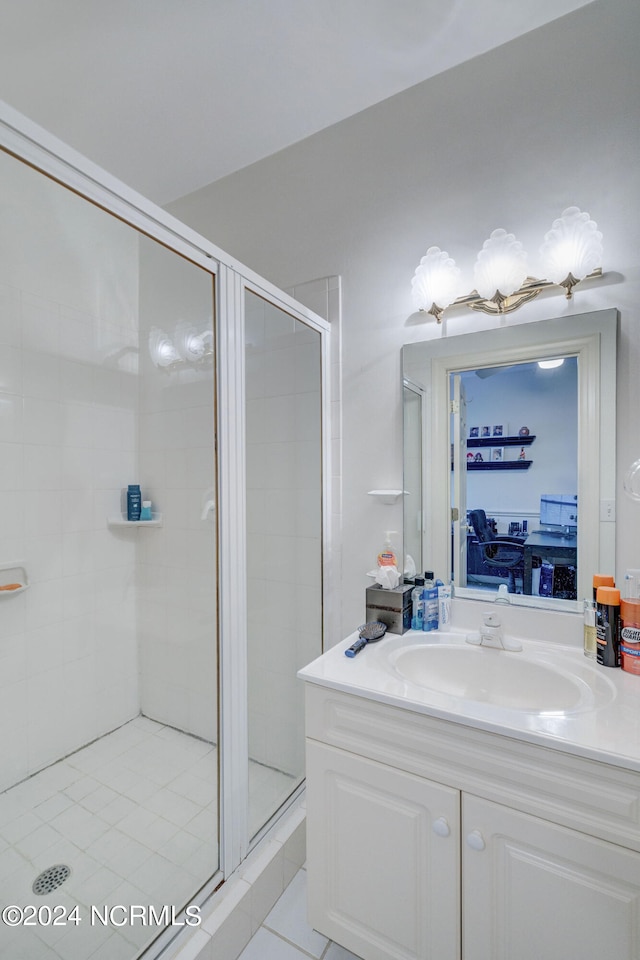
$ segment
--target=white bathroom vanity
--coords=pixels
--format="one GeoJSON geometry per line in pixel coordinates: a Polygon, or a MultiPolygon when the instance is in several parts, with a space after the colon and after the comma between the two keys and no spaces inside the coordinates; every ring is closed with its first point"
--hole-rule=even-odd
{"type": "Polygon", "coordinates": [[[637,960],[640,955],[640,680],[621,671],[603,668],[585,658],[580,647],[525,639],[519,653],[467,645],[464,631],[456,635],[413,633],[387,637],[351,660],[343,655],[354,634],[300,672],[306,689],[308,865],[309,919],[314,928],[366,960],[602,960],[637,960]],[[544,709],[533,703],[538,683],[544,709]]]}

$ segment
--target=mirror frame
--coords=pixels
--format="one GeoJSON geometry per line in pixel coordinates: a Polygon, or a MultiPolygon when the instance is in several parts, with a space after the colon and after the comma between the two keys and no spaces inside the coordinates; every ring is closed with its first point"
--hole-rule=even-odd
{"type": "MultiPolygon", "coordinates": [[[[615,573],[616,417],[616,353],[618,310],[610,309],[407,344],[402,347],[402,375],[424,386],[423,424],[425,430],[423,476],[423,554],[425,565],[439,576],[452,569],[450,467],[450,375],[456,371],[533,361],[560,355],[578,356],[578,563],[577,602],[518,596],[517,602],[525,605],[582,610],[582,598],[591,596],[593,573],[615,573]],[[613,510],[603,508],[603,501],[611,501],[613,510]]],[[[487,593],[458,587],[454,595],[487,600],[487,593]]]]}
{"type": "Polygon", "coordinates": [[[424,388],[403,376],[402,406],[403,410],[403,544],[403,555],[405,559],[405,575],[409,576],[406,557],[411,556],[416,575],[425,569],[423,563],[424,546],[422,509],[423,499],[425,459],[424,452],[424,388]],[[411,425],[415,428],[410,436],[408,431],[409,421],[407,414],[409,397],[414,398],[416,404],[417,422],[411,425]],[[409,448],[412,443],[417,447],[411,456],[412,463],[416,464],[418,469],[417,486],[408,479],[409,448]],[[413,527],[413,535],[408,536],[407,509],[410,504],[414,507],[416,523],[413,527]]]}

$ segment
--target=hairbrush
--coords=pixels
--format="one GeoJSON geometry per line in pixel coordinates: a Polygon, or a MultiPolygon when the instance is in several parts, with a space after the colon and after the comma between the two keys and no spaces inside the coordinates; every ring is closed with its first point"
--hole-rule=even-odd
{"type": "Polygon", "coordinates": [[[345,652],[346,657],[354,658],[368,643],[380,640],[384,635],[387,629],[386,624],[378,621],[372,621],[358,627],[359,637],[345,652]]]}

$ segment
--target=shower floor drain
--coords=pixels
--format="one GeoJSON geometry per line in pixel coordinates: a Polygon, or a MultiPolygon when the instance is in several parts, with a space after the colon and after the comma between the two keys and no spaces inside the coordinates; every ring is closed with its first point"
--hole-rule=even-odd
{"type": "Polygon", "coordinates": [[[43,896],[51,892],[59,887],[67,880],[71,873],[71,869],[67,865],[61,864],[57,864],[46,869],[36,878],[32,886],[32,891],[37,895],[43,896]]]}

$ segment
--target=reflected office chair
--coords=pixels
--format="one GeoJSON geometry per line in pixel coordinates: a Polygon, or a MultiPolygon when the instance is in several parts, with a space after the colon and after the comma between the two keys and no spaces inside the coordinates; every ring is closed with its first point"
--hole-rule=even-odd
{"type": "Polygon", "coordinates": [[[488,525],[485,511],[481,509],[468,511],[468,516],[479,543],[481,549],[483,561],[490,567],[499,568],[506,571],[508,579],[508,590],[511,594],[516,592],[516,574],[523,580],[524,576],[524,542],[508,536],[496,536],[488,525]]]}

